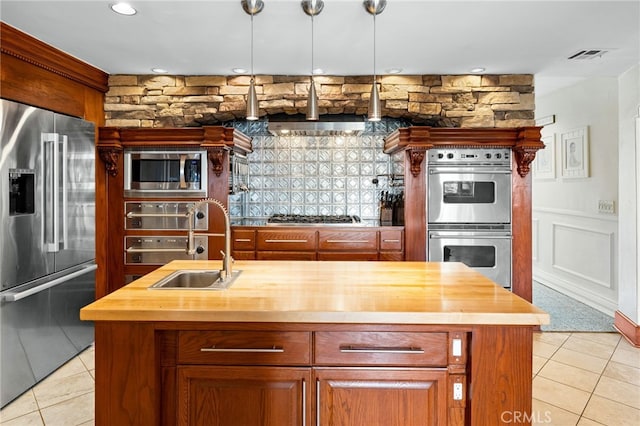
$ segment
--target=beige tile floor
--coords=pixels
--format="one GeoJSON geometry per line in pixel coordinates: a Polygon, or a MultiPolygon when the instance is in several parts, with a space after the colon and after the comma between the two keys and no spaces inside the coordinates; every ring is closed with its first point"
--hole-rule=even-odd
{"type": "MultiPolygon", "coordinates": [[[[605,425],[609,426],[640,425],[640,349],[634,348],[617,333],[570,333],[542,332],[534,334],[533,377],[533,409],[531,416],[534,425],[579,426],[605,425]]],[[[0,412],[0,424],[8,426],[38,425],[57,426],[94,425],[94,350],[90,347],[9,405],[0,412]]],[[[504,421],[515,423],[510,417],[504,421]]]]}

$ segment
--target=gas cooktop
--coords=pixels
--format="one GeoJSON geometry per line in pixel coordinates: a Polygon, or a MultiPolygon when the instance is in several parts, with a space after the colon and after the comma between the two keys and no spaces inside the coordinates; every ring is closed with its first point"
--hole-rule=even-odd
{"type": "Polygon", "coordinates": [[[267,225],[272,226],[282,226],[286,225],[297,226],[340,225],[360,225],[361,221],[359,217],[354,215],[307,215],[285,214],[274,214],[267,221],[267,225]]]}

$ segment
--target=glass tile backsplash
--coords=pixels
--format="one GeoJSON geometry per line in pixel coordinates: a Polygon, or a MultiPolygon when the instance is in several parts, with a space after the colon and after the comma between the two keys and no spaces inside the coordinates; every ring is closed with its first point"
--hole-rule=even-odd
{"type": "Polygon", "coordinates": [[[400,179],[391,179],[391,175],[402,178],[404,166],[401,156],[390,156],[383,153],[384,135],[361,135],[357,136],[253,136],[253,152],[248,155],[249,169],[249,192],[229,196],[230,215],[235,219],[263,220],[275,214],[328,215],[357,215],[364,221],[374,221],[379,219],[379,201],[383,191],[399,193],[402,189],[400,179]]]}

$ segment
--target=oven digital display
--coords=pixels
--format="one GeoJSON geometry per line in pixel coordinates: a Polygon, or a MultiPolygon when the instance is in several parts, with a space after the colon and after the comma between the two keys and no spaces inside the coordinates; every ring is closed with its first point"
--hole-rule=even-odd
{"type": "Polygon", "coordinates": [[[486,267],[491,268],[496,266],[496,249],[494,246],[458,245],[445,245],[444,248],[443,258],[444,262],[461,262],[470,267],[486,267]]]}
{"type": "Polygon", "coordinates": [[[478,204],[491,204],[495,202],[495,182],[487,181],[443,181],[443,202],[451,204],[467,204],[471,203],[478,204]]]}

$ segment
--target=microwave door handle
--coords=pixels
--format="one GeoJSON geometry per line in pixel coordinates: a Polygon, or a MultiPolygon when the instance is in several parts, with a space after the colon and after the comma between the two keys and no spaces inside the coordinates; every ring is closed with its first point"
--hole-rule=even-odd
{"type": "Polygon", "coordinates": [[[180,156],[179,165],[179,170],[180,188],[182,189],[186,189],[187,185],[185,179],[185,168],[187,156],[185,154],[181,154],[180,156]]]}

